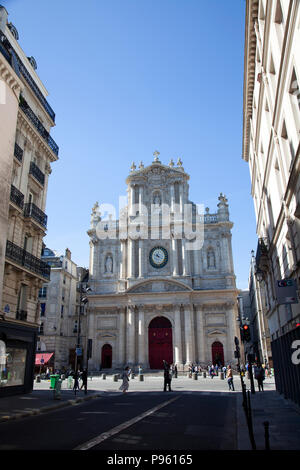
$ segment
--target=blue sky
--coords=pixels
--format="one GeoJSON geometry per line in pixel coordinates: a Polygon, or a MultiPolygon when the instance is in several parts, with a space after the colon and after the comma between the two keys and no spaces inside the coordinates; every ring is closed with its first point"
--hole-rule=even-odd
{"type": "Polygon", "coordinates": [[[59,161],[53,164],[49,182],[46,211],[48,218],[48,231],[45,240],[48,247],[63,252],[68,246],[77,265],[89,267],[89,238],[86,232],[89,228],[91,209],[95,202],[114,204],[117,208],[119,195],[126,195],[125,181],[133,161],[151,165],[154,150],[159,150],[162,164],[181,157],[185,169],[190,175],[190,199],[209,208],[211,212],[216,212],[220,191],[226,195],[229,203],[230,217],[234,225],[232,232],[233,255],[238,288],[247,288],[251,249],[256,249],[255,217],[250,185],[248,164],[242,160],[242,127],[245,0],[88,0],[84,2],[76,0],[13,0],[2,1],[19,33],[19,43],[28,56],[34,56],[38,64],[37,72],[49,92],[48,100],[56,114],[56,126],[51,133],[60,148],[59,161]]]}

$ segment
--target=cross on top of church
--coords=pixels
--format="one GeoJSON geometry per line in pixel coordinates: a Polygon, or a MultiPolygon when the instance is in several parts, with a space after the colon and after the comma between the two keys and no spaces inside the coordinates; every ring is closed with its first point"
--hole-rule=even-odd
{"type": "Polygon", "coordinates": [[[160,154],[161,153],[156,150],[153,154],[154,158],[155,163],[156,162],[159,162],[159,158],[158,157],[160,154]]]}

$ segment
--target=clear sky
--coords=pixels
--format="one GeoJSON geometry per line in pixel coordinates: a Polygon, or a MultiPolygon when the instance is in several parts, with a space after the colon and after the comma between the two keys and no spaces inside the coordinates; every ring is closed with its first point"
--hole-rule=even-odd
{"type": "Polygon", "coordinates": [[[133,161],[137,164],[142,160],[145,166],[152,163],[154,150],[160,151],[160,159],[165,165],[181,156],[185,171],[190,174],[190,200],[209,208],[212,213],[217,210],[218,197],[221,192],[228,198],[231,219],[233,223],[232,240],[237,287],[247,289],[251,249],[256,250],[257,240],[255,229],[256,225],[248,164],[242,160],[242,129],[245,0],[85,0],[12,0],[0,2],[8,9],[9,19],[19,31],[19,43],[28,56],[34,56],[38,64],[37,72],[49,92],[48,100],[56,114],[56,126],[50,133],[59,146],[59,160],[52,164],[47,200],[48,230],[45,242],[49,248],[62,252],[68,247],[77,265],[89,267],[89,238],[86,232],[89,228],[91,210],[95,202],[118,205],[119,195],[126,195],[125,181],[133,161]]]}

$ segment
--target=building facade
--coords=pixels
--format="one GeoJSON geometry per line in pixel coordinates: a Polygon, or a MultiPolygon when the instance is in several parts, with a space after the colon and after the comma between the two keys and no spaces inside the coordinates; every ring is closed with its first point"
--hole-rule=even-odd
{"type": "Polygon", "coordinates": [[[180,158],[176,167],[171,159],[170,165],[163,165],[155,151],[153,163],[145,168],[142,162],[137,170],[134,163],[127,179],[127,202],[119,211],[119,220],[114,219],[112,212],[105,221],[100,214],[107,206],[96,203],[92,210],[90,235],[90,253],[89,282],[92,292],[89,296],[88,313],[88,337],[92,342],[92,355],[89,361],[89,369],[142,365],[146,369],[161,369],[163,359],[176,364],[181,369],[195,362],[205,365],[212,362],[229,363],[234,362],[234,339],[236,335],[237,295],[231,245],[231,229],[233,225],[229,218],[227,198],[220,194],[217,213],[211,214],[208,208],[200,213],[198,206],[189,200],[189,175],[185,172],[180,158]],[[199,226],[192,234],[187,228],[199,226]],[[188,212],[192,217],[186,221],[185,216],[188,212]]]}
{"type": "Polygon", "coordinates": [[[39,292],[40,316],[40,320],[39,335],[37,345],[36,366],[40,366],[42,358],[43,369],[47,366],[51,367],[55,370],[60,370],[74,368],[75,362],[75,352],[77,344],[77,339],[80,335],[80,344],[85,346],[86,330],[86,318],[84,310],[80,311],[80,302],[79,283],[81,276],[81,270],[72,259],[70,250],[66,249],[63,256],[47,248],[44,248],[42,258],[51,268],[50,279],[48,283],[44,283],[39,292]]]}
{"type": "Polygon", "coordinates": [[[1,227],[0,296],[1,300],[0,339],[1,358],[0,367],[0,394],[24,393],[32,390],[35,353],[37,340],[39,315],[38,306],[38,293],[40,288],[50,275],[50,268],[41,258],[42,247],[47,225],[47,216],[45,212],[48,178],[51,172],[51,163],[58,159],[58,147],[50,135],[50,130],[55,124],[55,115],[46,98],[48,93],[36,72],[37,65],[34,57],[27,57],[18,42],[18,32],[14,25],[8,22],[8,13],[4,7],[0,7],[0,48],[1,98],[3,102],[1,106],[1,156],[1,195],[1,227]]]}
{"type": "MultiPolygon", "coordinates": [[[[268,323],[266,330],[267,340],[271,342],[272,356],[267,359],[274,363],[275,374],[278,366],[277,378],[284,366],[275,363],[273,356],[275,350],[286,334],[299,335],[295,330],[300,318],[299,294],[300,258],[300,165],[299,150],[300,114],[300,28],[300,6],[298,1],[286,0],[247,0],[246,5],[245,48],[243,121],[243,158],[249,165],[257,227],[258,243],[255,262],[256,276],[263,301],[261,306],[268,323]],[[293,286],[293,294],[288,295],[282,300],[281,292],[289,285],[293,286]]],[[[292,352],[290,344],[285,358],[291,357],[292,352]]],[[[290,376],[300,375],[295,369],[290,376]]],[[[277,357],[283,357],[282,353],[276,353],[277,357]]]]}

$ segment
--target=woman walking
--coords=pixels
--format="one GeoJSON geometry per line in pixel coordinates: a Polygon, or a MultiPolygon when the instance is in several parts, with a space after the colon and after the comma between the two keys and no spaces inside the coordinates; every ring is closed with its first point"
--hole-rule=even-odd
{"type": "Polygon", "coordinates": [[[123,381],[122,384],[119,389],[121,391],[124,393],[126,393],[129,387],[129,368],[127,365],[124,370],[121,377],[123,381]]]}
{"type": "Polygon", "coordinates": [[[234,391],[233,376],[233,374],[230,364],[228,367],[227,375],[228,379],[228,383],[229,389],[230,390],[234,391]]]}

